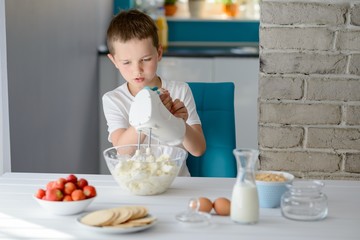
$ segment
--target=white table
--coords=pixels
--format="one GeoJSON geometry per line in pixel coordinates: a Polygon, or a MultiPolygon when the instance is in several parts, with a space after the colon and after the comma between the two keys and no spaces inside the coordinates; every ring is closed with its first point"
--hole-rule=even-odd
{"type": "Polygon", "coordinates": [[[324,193],[328,195],[329,215],[325,220],[312,222],[291,221],[282,217],[279,209],[260,209],[260,223],[253,225],[241,225],[233,223],[229,217],[212,216],[212,223],[209,227],[197,228],[191,228],[183,226],[175,220],[175,215],[180,212],[186,210],[188,200],[192,197],[205,196],[213,200],[219,197],[226,197],[230,199],[233,184],[235,180],[231,178],[190,178],[180,177],[176,179],[172,186],[166,193],[155,196],[135,196],[122,192],[110,175],[87,175],[75,174],[79,177],[86,177],[91,184],[97,187],[98,196],[86,211],[90,211],[122,205],[143,205],[148,207],[150,213],[158,218],[158,223],[151,228],[144,231],[130,234],[113,235],[96,233],[86,230],[75,221],[78,215],[68,216],[57,216],[44,211],[31,197],[39,187],[44,187],[47,182],[68,175],[65,174],[12,173],[5,173],[0,179],[0,239],[151,239],[165,239],[169,240],[184,239],[190,240],[229,239],[278,239],[290,240],[297,239],[360,239],[360,181],[325,181],[324,193]]]}

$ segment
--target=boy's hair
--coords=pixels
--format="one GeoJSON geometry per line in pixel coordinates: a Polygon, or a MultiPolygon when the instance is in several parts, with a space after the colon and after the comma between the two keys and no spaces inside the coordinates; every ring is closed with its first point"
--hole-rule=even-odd
{"type": "Polygon", "coordinates": [[[107,44],[110,54],[116,54],[113,45],[114,41],[126,42],[132,39],[137,39],[142,40],[151,37],[153,42],[154,47],[159,48],[159,39],[157,31],[157,27],[153,19],[144,13],[140,11],[135,9],[131,9],[126,11],[125,10],[118,13],[111,21],[108,28],[107,33],[107,44]]]}

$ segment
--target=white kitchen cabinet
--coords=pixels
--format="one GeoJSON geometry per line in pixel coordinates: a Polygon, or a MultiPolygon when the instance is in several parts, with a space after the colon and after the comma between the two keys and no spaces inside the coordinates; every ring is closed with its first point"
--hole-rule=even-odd
{"type": "Polygon", "coordinates": [[[258,134],[257,102],[258,90],[259,58],[221,57],[198,58],[184,57],[164,57],[159,65],[158,72],[159,76],[165,79],[171,80],[191,82],[235,82],[235,110],[236,132],[236,137],[237,147],[250,148],[258,148],[258,142],[257,138],[258,134]]]}
{"type": "Polygon", "coordinates": [[[213,66],[214,62],[212,58],[189,58],[167,57],[163,57],[159,64],[158,71],[158,75],[162,78],[169,80],[181,81],[190,82],[196,82],[201,81],[206,82],[210,82],[214,81],[214,73],[213,75],[214,68],[213,66]]]}

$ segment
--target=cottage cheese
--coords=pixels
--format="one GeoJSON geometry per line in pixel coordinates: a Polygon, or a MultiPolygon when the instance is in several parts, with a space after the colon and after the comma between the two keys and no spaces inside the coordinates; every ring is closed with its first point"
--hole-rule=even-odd
{"type": "Polygon", "coordinates": [[[122,188],[127,190],[136,195],[152,195],[159,194],[165,192],[179,172],[180,168],[175,161],[171,161],[170,157],[166,155],[162,155],[156,159],[152,155],[148,155],[144,161],[135,161],[131,159],[124,161],[120,161],[115,167],[112,173],[116,180],[122,188]]]}

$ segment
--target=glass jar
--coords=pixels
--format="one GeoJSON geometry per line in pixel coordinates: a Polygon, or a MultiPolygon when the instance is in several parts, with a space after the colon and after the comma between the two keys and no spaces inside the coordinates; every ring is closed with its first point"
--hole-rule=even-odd
{"type": "Polygon", "coordinates": [[[287,184],[288,191],[283,194],[281,200],[281,211],[283,216],[289,219],[307,221],[311,221],[324,219],[327,216],[328,212],[327,196],[322,192],[322,188],[324,187],[324,183],[320,181],[295,181],[291,184],[287,184]]]}

